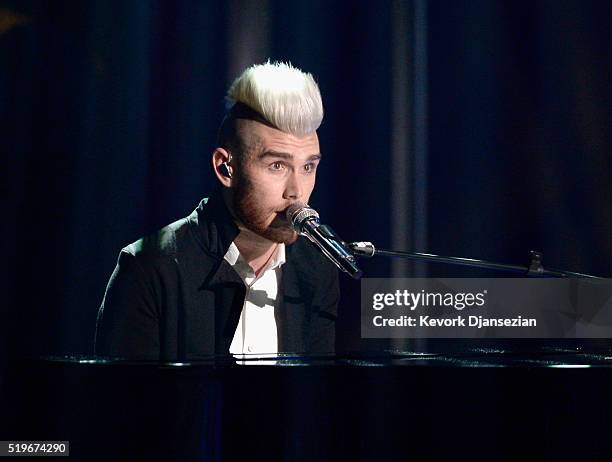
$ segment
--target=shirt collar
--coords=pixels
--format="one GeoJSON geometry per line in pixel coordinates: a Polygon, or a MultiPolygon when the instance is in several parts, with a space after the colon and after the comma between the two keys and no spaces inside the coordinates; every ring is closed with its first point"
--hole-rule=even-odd
{"type": "MultiPolygon", "coordinates": [[[[234,242],[232,242],[223,258],[240,274],[246,274],[253,271],[241,255],[239,250],[234,242]]],[[[277,248],[274,254],[269,262],[265,271],[272,270],[283,265],[286,261],[285,243],[280,243],[277,248]]]]}
{"type": "Polygon", "coordinates": [[[231,242],[231,243],[225,255],[224,254],[224,258],[231,266],[235,266],[237,262],[240,257],[240,253],[237,247],[234,242],[231,242]]]}
{"type": "Polygon", "coordinates": [[[284,243],[280,243],[277,248],[275,254],[272,258],[270,262],[269,269],[274,269],[281,266],[286,262],[285,245],[284,243]]]}

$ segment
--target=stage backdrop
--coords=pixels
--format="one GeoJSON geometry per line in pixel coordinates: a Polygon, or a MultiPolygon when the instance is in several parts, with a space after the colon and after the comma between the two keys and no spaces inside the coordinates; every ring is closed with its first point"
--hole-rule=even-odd
{"type": "MultiPolygon", "coordinates": [[[[311,203],[345,240],[370,240],[382,247],[524,263],[529,249],[543,250],[547,266],[612,276],[611,35],[612,3],[603,1],[347,1],[101,1],[17,1],[0,3],[0,98],[3,214],[2,223],[4,346],[24,355],[90,352],[97,310],[121,247],[189,213],[214,185],[209,162],[229,83],[246,66],[269,59],[286,60],[312,73],[320,84],[327,115],[319,132],[324,157],[311,203]]],[[[338,347],[351,350],[384,348],[387,343],[359,340],[359,283],[343,277],[338,347]]],[[[455,276],[492,274],[439,266],[373,260],[362,263],[367,276],[455,276]]]]}

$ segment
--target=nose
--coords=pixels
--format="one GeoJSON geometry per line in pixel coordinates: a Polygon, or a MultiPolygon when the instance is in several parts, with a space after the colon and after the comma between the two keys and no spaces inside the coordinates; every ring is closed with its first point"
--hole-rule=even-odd
{"type": "Polygon", "coordinates": [[[300,179],[295,171],[288,176],[288,178],[285,187],[283,198],[293,200],[299,200],[302,196],[303,192],[303,188],[300,182],[300,179]]]}

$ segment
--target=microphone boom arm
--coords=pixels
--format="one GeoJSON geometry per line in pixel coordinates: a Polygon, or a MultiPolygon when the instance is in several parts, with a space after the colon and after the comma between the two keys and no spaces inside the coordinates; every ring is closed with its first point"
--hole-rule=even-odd
{"type": "Polygon", "coordinates": [[[559,278],[572,277],[602,279],[601,277],[585,274],[565,271],[544,269],[542,265],[542,254],[535,251],[530,251],[530,261],[529,266],[512,265],[499,263],[476,259],[457,257],[451,257],[425,253],[413,253],[401,251],[378,249],[371,242],[353,242],[346,245],[356,257],[372,257],[376,255],[389,257],[404,258],[419,261],[433,262],[465,266],[471,267],[492,269],[507,272],[520,273],[530,277],[554,277],[559,278]]]}

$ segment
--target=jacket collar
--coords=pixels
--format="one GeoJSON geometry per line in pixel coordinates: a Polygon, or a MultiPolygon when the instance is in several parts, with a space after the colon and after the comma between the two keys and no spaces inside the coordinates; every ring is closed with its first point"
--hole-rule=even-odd
{"type": "Polygon", "coordinates": [[[239,234],[239,230],[224,202],[221,190],[217,188],[208,198],[204,198],[188,219],[192,225],[196,239],[204,252],[215,259],[222,259],[230,245],[239,234]]]}

